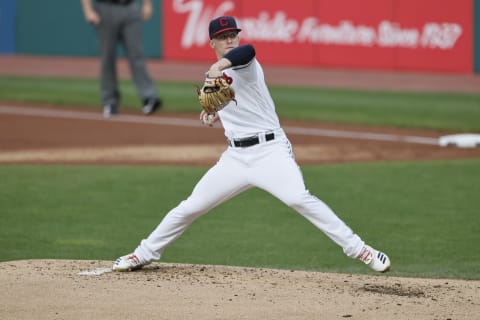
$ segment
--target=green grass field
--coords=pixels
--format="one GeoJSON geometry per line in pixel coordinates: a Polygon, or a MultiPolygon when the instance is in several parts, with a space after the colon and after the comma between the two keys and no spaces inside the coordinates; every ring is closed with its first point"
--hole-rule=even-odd
{"type": "MultiPolygon", "coordinates": [[[[2,222],[0,226],[0,261],[39,258],[83,259],[102,259],[111,260],[132,250],[160,221],[166,212],[187,196],[206,168],[171,167],[39,166],[2,166],[0,170],[0,202],[2,206],[2,222]]],[[[310,166],[303,167],[307,185],[311,192],[325,201],[357,232],[367,241],[384,249],[390,254],[393,264],[392,275],[480,279],[480,251],[474,248],[480,241],[479,202],[480,160],[419,162],[310,166]]],[[[218,264],[359,273],[370,272],[363,265],[344,256],[340,249],[302,217],[265,192],[253,188],[215,209],[192,224],[185,234],[166,251],[162,261],[207,264],[218,264]]]]}
{"type": "MultiPolygon", "coordinates": [[[[153,230],[167,211],[184,199],[207,168],[196,167],[46,166],[5,165],[0,167],[0,260],[60,258],[65,259],[113,259],[130,251],[153,230]]],[[[393,267],[391,274],[400,276],[480,279],[480,251],[475,248],[480,241],[479,197],[480,183],[480,159],[471,160],[407,162],[305,166],[303,170],[308,189],[327,203],[357,232],[368,242],[383,249],[391,256],[393,267]]],[[[298,214],[263,191],[252,189],[227,202],[195,222],[180,239],[166,251],[162,261],[192,263],[267,267],[352,273],[370,273],[366,267],[344,256],[340,249],[298,214]]],[[[334,122],[480,132],[480,96],[471,94],[399,93],[276,87],[271,90],[282,118],[318,120],[334,122]]],[[[90,80],[22,78],[0,77],[0,101],[37,103],[98,108],[97,81],[90,80]]],[[[193,84],[158,83],[166,102],[165,110],[171,112],[199,112],[193,84]]],[[[131,82],[122,82],[125,107],[138,108],[136,96],[131,82]]]]}

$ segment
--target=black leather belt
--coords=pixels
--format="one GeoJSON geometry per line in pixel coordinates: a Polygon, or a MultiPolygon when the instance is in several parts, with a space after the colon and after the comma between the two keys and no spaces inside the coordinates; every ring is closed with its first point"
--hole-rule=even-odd
{"type": "MultiPolygon", "coordinates": [[[[254,136],[238,139],[228,139],[228,142],[230,146],[235,147],[248,147],[259,144],[260,143],[260,139],[258,135],[255,136],[254,136]]],[[[269,133],[265,134],[265,139],[266,141],[270,141],[275,139],[275,137],[274,133],[269,133]]]]}
{"type": "Polygon", "coordinates": [[[135,0],[97,0],[97,2],[108,3],[113,4],[124,5],[128,5],[134,1],[135,0]]]}

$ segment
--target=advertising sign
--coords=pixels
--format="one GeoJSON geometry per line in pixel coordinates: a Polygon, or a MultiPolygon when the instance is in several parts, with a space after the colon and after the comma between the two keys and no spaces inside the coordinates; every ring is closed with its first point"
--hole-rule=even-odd
{"type": "Polygon", "coordinates": [[[221,15],[231,15],[235,17],[241,32],[241,43],[253,43],[263,63],[287,65],[350,68],[408,70],[421,70],[472,73],[473,27],[472,1],[430,0],[319,0],[302,1],[301,7],[291,0],[266,1],[250,0],[237,1],[223,0],[164,0],[164,58],[168,59],[197,61],[202,60],[212,61],[215,57],[209,45],[208,26],[210,20],[221,15]]]}

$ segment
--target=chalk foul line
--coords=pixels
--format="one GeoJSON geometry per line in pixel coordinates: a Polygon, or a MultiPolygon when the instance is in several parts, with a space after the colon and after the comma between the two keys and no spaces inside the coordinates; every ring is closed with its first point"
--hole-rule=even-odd
{"type": "MultiPolygon", "coordinates": [[[[140,116],[123,114],[110,118],[106,119],[98,112],[91,112],[64,110],[55,110],[30,107],[8,106],[0,106],[0,114],[4,114],[56,118],[84,120],[119,122],[124,123],[138,123],[189,127],[206,127],[197,120],[187,119],[168,117],[169,118],[140,116]]],[[[310,136],[319,136],[335,138],[343,138],[363,140],[412,143],[430,145],[439,145],[439,139],[426,137],[414,136],[407,136],[391,134],[373,133],[338,130],[298,127],[290,126],[283,126],[284,130],[290,134],[310,136]]]]}

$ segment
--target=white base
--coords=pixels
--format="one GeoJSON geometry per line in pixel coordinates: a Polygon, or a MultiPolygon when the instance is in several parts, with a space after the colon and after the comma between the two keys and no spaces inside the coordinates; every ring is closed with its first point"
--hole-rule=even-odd
{"type": "Polygon", "coordinates": [[[108,273],[114,271],[110,268],[97,268],[97,269],[80,272],[79,271],[78,275],[95,276],[101,275],[105,273],[108,273]]]}
{"type": "Polygon", "coordinates": [[[480,134],[455,134],[453,135],[449,135],[440,137],[438,141],[439,145],[445,147],[451,145],[458,146],[456,147],[463,148],[471,148],[480,147],[480,134]]]}

